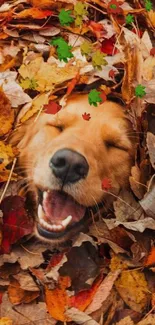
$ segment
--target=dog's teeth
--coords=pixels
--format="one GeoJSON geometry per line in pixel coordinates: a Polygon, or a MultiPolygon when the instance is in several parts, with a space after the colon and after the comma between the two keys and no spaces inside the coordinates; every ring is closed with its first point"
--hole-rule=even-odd
{"type": "Polygon", "coordinates": [[[62,220],[62,222],[61,223],[64,228],[66,228],[71,221],[72,220],[72,216],[71,215],[66,218],[67,219],[62,220]]]}
{"type": "Polygon", "coordinates": [[[48,194],[45,190],[43,193],[43,199],[46,200],[46,199],[48,195],[48,194]]]}
{"type": "Polygon", "coordinates": [[[41,219],[45,218],[44,217],[44,213],[41,205],[39,203],[38,210],[38,217],[41,219]]]}

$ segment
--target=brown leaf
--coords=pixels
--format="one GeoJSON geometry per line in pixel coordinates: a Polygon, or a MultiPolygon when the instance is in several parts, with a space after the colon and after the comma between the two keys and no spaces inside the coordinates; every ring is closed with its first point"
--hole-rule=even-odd
{"type": "Polygon", "coordinates": [[[131,318],[129,317],[131,316],[128,316],[124,318],[120,321],[115,324],[117,325],[134,325],[134,324],[131,318]]]}
{"type": "Polygon", "coordinates": [[[75,324],[90,325],[99,325],[99,323],[98,323],[93,319],[85,313],[81,311],[76,308],[72,307],[72,308],[67,310],[65,314],[66,314],[66,316],[70,318],[73,321],[77,323],[75,324]]]}
{"type": "Polygon", "coordinates": [[[153,314],[151,314],[149,315],[138,323],[137,325],[154,325],[155,323],[155,315],[153,314]]]}
{"type": "Polygon", "coordinates": [[[86,310],[87,314],[90,314],[99,309],[100,309],[104,301],[106,300],[110,293],[114,284],[114,283],[119,275],[120,274],[120,270],[116,270],[115,272],[112,272],[108,274],[99,287],[94,297],[92,302],[86,310]]]}
{"type": "Polygon", "coordinates": [[[145,195],[143,199],[140,201],[139,202],[143,209],[146,213],[149,216],[155,219],[155,176],[154,174],[150,181],[150,185],[149,186],[148,191],[145,195]]]}
{"type": "Polygon", "coordinates": [[[10,102],[6,96],[3,91],[0,90],[0,124],[0,136],[2,136],[8,133],[12,127],[12,126],[14,119],[14,112],[12,108],[11,110],[11,106],[10,102]]]}
{"type": "Polygon", "coordinates": [[[8,298],[8,295],[5,293],[3,296],[3,298],[1,306],[1,317],[8,317],[9,314],[9,316],[12,320],[13,321],[13,325],[35,325],[33,324],[42,325],[55,325],[56,321],[49,316],[47,312],[46,305],[44,302],[40,302],[36,304],[37,303],[33,302],[29,304],[24,304],[17,306],[13,307],[8,298]]]}
{"type": "Polygon", "coordinates": [[[144,187],[141,183],[141,172],[138,166],[136,165],[131,168],[131,176],[129,178],[131,188],[133,192],[138,199],[142,199],[144,194],[145,186],[144,187]]]}
{"type": "Polygon", "coordinates": [[[13,278],[10,282],[10,284],[8,288],[8,293],[10,302],[14,305],[17,305],[23,303],[29,303],[34,300],[39,296],[39,291],[34,291],[34,292],[26,290],[23,290],[20,285],[18,281],[17,280],[13,278]]]}
{"type": "Polygon", "coordinates": [[[152,165],[152,166],[155,170],[155,135],[149,132],[147,134],[147,140],[146,138],[148,150],[149,151],[150,161],[152,165]]]}

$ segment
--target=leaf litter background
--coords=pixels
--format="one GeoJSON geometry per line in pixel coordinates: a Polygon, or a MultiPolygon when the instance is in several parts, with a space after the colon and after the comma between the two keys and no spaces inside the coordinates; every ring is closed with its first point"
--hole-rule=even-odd
{"type": "MultiPolygon", "coordinates": [[[[0,195],[1,239],[0,272],[0,325],[65,324],[70,321],[71,324],[138,325],[155,325],[155,252],[154,241],[155,219],[155,89],[155,12],[154,4],[149,0],[113,1],[105,0],[84,1],[68,0],[64,1],[44,0],[29,0],[6,1],[0,0],[0,195]],[[48,114],[56,114],[65,104],[66,99],[72,91],[88,93],[88,99],[97,111],[97,106],[107,98],[117,100],[123,104],[136,134],[137,149],[135,157],[135,164],[131,171],[129,191],[122,192],[110,211],[103,210],[97,221],[93,221],[88,234],[80,233],[72,245],[53,250],[49,245],[40,242],[31,236],[33,224],[27,205],[24,180],[15,168],[18,152],[17,148],[12,148],[8,140],[17,123],[21,124],[34,115],[38,116],[43,109],[48,114]]],[[[103,190],[110,191],[111,187],[110,180],[104,179],[102,185],[103,190]]],[[[91,116],[85,113],[82,117],[88,124],[91,116]]]]}

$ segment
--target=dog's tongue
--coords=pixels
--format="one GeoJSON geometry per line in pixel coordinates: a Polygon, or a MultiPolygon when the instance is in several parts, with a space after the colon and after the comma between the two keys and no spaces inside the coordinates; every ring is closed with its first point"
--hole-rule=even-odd
{"type": "Polygon", "coordinates": [[[43,202],[43,207],[47,220],[51,223],[58,224],[69,216],[72,216],[72,223],[80,221],[84,216],[86,208],[82,206],[76,202],[68,195],[63,192],[55,191],[46,192],[46,194],[44,197],[43,202]]]}

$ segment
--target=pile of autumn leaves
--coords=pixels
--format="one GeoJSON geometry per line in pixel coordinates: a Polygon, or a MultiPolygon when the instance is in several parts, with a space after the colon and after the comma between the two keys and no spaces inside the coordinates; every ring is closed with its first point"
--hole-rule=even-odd
{"type": "MultiPolygon", "coordinates": [[[[154,276],[155,252],[153,244],[155,225],[155,208],[154,203],[155,191],[153,171],[155,164],[154,150],[155,138],[151,131],[147,133],[147,137],[143,136],[147,131],[147,123],[144,112],[147,104],[155,105],[154,85],[155,49],[150,36],[155,26],[155,14],[151,0],[137,1],[137,7],[132,9],[130,1],[90,1],[86,4],[82,1],[69,1],[59,3],[57,8],[52,0],[43,1],[33,0],[31,1],[15,1],[3,2],[0,8],[1,30],[0,36],[3,44],[0,48],[0,137],[0,165],[1,199],[0,214],[3,218],[1,235],[0,278],[0,286],[1,314],[0,325],[30,325],[36,323],[40,325],[55,324],[59,321],[64,322],[73,321],[78,324],[82,324],[129,325],[146,325],[155,323],[155,318],[153,313],[155,309],[154,276]],[[65,103],[66,97],[80,85],[91,84],[91,79],[104,82],[100,87],[93,87],[88,93],[88,102],[96,108],[112,92],[128,104],[129,117],[140,140],[138,144],[138,158],[131,172],[130,183],[132,192],[120,193],[120,197],[114,204],[114,213],[95,223],[90,227],[89,235],[80,234],[72,247],[55,251],[49,246],[31,238],[27,241],[24,236],[32,234],[33,222],[28,214],[25,204],[25,200],[17,185],[23,182],[13,167],[16,163],[17,149],[12,147],[7,140],[12,131],[16,114],[21,124],[35,114],[40,114],[43,108],[47,114],[56,114],[65,103]],[[145,21],[143,32],[137,22],[142,14],[145,21]],[[65,86],[65,93],[59,102],[58,90],[62,91],[65,86]],[[56,23],[51,27],[52,15],[56,16],[56,23]],[[10,177],[9,185],[6,192],[6,183],[10,177]],[[119,79],[123,69],[123,80],[119,79]],[[43,57],[48,54],[47,62],[43,57]]],[[[110,183],[107,179],[102,185],[105,190],[110,190],[110,183]]],[[[89,123],[91,116],[85,113],[81,117],[89,123]]]]}

